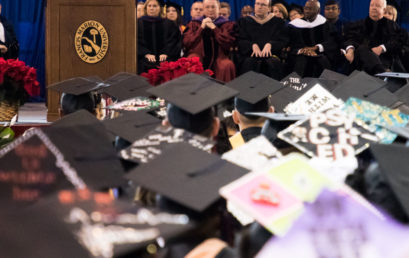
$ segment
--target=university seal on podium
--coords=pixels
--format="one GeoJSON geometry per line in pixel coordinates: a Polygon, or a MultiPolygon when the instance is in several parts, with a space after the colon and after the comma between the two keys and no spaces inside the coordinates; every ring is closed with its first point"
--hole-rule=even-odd
{"type": "Polygon", "coordinates": [[[108,33],[102,24],[98,22],[93,20],[89,20],[80,25],[77,30],[75,34],[75,48],[78,55],[84,62],[94,64],[92,63],[97,63],[103,59],[108,51],[109,43],[108,33]]]}

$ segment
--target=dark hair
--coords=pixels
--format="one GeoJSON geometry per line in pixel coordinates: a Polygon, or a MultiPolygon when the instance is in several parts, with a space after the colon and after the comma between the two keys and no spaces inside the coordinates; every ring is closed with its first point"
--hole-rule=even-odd
{"type": "Polygon", "coordinates": [[[339,2],[335,0],[328,0],[325,2],[325,6],[332,5],[337,5],[339,8],[339,2]]]}
{"type": "Polygon", "coordinates": [[[91,113],[95,113],[95,101],[94,97],[91,93],[87,93],[79,95],[76,95],[63,93],[61,97],[61,109],[64,115],[67,115],[75,112],[81,109],[85,109],[91,113]]]}
{"type": "Polygon", "coordinates": [[[177,8],[173,6],[167,6],[166,11],[167,13],[167,9],[171,7],[175,8],[177,14],[177,18],[175,22],[176,23],[178,27],[182,25],[183,23],[183,18],[181,14],[181,11],[177,8]]]}

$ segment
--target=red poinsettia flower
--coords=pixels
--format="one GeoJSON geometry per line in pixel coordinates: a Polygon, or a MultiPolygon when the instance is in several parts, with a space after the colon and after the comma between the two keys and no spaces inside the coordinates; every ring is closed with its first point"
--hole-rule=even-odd
{"type": "Polygon", "coordinates": [[[174,62],[162,62],[158,68],[149,70],[148,73],[142,73],[141,76],[147,78],[150,84],[154,86],[161,84],[167,81],[175,79],[188,73],[195,73],[200,74],[206,71],[211,77],[214,73],[210,70],[204,71],[202,64],[199,57],[186,58],[184,57],[174,62]]]}

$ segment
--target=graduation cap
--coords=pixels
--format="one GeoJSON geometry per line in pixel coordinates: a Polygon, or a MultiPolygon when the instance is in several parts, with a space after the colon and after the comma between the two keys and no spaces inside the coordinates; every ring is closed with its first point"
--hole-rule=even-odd
{"type": "Polygon", "coordinates": [[[409,158],[409,148],[403,145],[393,144],[386,145],[382,144],[371,144],[370,150],[378,164],[380,168],[382,174],[385,178],[393,192],[396,197],[404,210],[407,216],[409,216],[409,201],[408,199],[409,195],[408,178],[409,176],[407,166],[407,161],[409,158]]]}
{"type": "Polygon", "coordinates": [[[340,82],[332,79],[320,78],[305,77],[301,80],[304,82],[308,84],[309,85],[316,85],[317,83],[324,87],[326,89],[331,92],[332,91],[338,86],[339,83],[340,82]]]}
{"type": "Polygon", "coordinates": [[[331,93],[345,101],[350,97],[354,97],[362,99],[384,106],[390,106],[394,104],[398,99],[397,97],[386,89],[387,83],[364,72],[358,72],[341,82],[339,86],[331,92],[331,93]]]}
{"type": "Polygon", "coordinates": [[[348,77],[348,76],[345,75],[328,69],[324,69],[324,70],[321,74],[319,78],[324,79],[330,80],[334,80],[340,82],[348,77]]]}
{"type": "Polygon", "coordinates": [[[235,99],[235,108],[243,115],[248,112],[267,112],[270,106],[268,98],[269,95],[277,91],[282,89],[284,86],[280,82],[262,74],[251,71],[240,76],[227,84],[226,86],[235,90],[239,91],[239,95],[235,99]]]}
{"type": "Polygon", "coordinates": [[[95,121],[95,117],[89,116],[87,118],[84,112],[76,113],[63,117],[57,124],[42,129],[45,134],[49,137],[52,142],[60,151],[66,160],[78,173],[88,187],[98,190],[104,188],[122,185],[126,182],[122,177],[124,171],[115,151],[112,143],[112,139],[101,122],[95,121]],[[84,118],[76,119],[82,116],[84,118]]]}
{"type": "Polygon", "coordinates": [[[147,92],[158,97],[163,98],[170,103],[167,113],[170,124],[175,127],[185,129],[194,133],[200,134],[211,125],[214,116],[212,108],[215,105],[223,101],[236,96],[238,92],[230,88],[221,85],[205,77],[192,73],[191,73],[167,82],[157,87],[150,88],[147,92]]]}
{"type": "Polygon", "coordinates": [[[188,208],[197,212],[203,212],[220,198],[218,192],[219,188],[243,175],[249,171],[221,159],[217,156],[197,149],[184,142],[172,145],[153,161],[147,164],[138,167],[126,176],[136,183],[150,190],[157,192],[174,201],[188,208]]]}
{"type": "Polygon", "coordinates": [[[394,93],[400,101],[406,104],[407,105],[409,105],[409,84],[406,84],[406,85],[402,87],[394,93]]]}
{"type": "Polygon", "coordinates": [[[271,103],[274,107],[276,112],[284,112],[284,108],[291,102],[295,101],[297,99],[310,89],[314,85],[303,81],[301,77],[295,72],[293,72],[283,79],[282,78],[281,82],[284,86],[282,89],[272,94],[271,99],[271,103]]]}
{"type": "Polygon", "coordinates": [[[136,140],[139,139],[152,130],[161,124],[161,120],[153,116],[148,113],[142,111],[140,112],[127,112],[123,114],[119,117],[114,119],[106,120],[102,122],[106,129],[113,134],[122,138],[132,143],[136,140]]]}
{"type": "Polygon", "coordinates": [[[128,254],[137,257],[145,257],[147,246],[158,242],[158,238],[163,239],[162,248],[167,243],[177,238],[182,234],[192,229],[195,223],[185,214],[174,214],[154,209],[142,207],[139,203],[127,203],[113,199],[108,193],[94,192],[86,189],[79,191],[71,191],[67,190],[61,191],[51,197],[40,201],[34,205],[25,209],[9,211],[0,213],[2,231],[9,234],[0,236],[2,244],[0,250],[4,256],[9,257],[121,257],[128,254]]]}
{"type": "Polygon", "coordinates": [[[148,96],[145,91],[150,87],[151,87],[145,78],[134,74],[125,73],[121,72],[111,77],[103,82],[99,81],[96,77],[89,77],[85,78],[79,77],[66,80],[53,84],[48,87],[49,89],[57,91],[61,93],[70,94],[76,96],[93,92],[102,92],[107,94],[119,100],[123,100],[138,96],[148,96]]]}
{"type": "Polygon", "coordinates": [[[268,118],[268,119],[276,121],[296,121],[303,120],[309,118],[305,115],[292,114],[278,113],[260,112],[248,112],[245,114],[256,116],[268,118]]]}

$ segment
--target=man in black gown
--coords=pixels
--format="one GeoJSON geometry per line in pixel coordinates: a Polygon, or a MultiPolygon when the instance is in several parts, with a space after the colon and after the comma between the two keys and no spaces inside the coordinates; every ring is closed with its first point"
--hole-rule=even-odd
{"type": "Polygon", "coordinates": [[[289,29],[291,37],[291,50],[289,58],[289,62],[294,71],[303,77],[318,77],[324,69],[332,69],[338,54],[341,55],[338,35],[333,24],[327,21],[326,18],[320,15],[320,3],[316,0],[308,0],[304,7],[304,19],[295,19],[289,23],[289,29]]]}
{"type": "Polygon", "coordinates": [[[238,39],[239,53],[239,73],[242,74],[251,70],[257,72],[262,73],[275,79],[280,80],[282,76],[281,71],[281,63],[279,58],[281,51],[288,43],[288,36],[284,20],[272,16],[274,15],[268,11],[271,9],[271,1],[267,0],[255,0],[255,15],[242,18],[239,22],[239,35],[238,39]]]}
{"type": "Polygon", "coordinates": [[[394,22],[383,17],[384,11],[386,7],[386,0],[373,0],[370,2],[369,13],[369,17],[351,24],[346,27],[345,36],[346,39],[345,44],[346,49],[345,56],[347,60],[351,63],[351,70],[357,69],[362,70],[370,74],[382,73],[391,68],[394,59],[398,57],[401,48],[401,44],[399,36],[399,26],[394,22]]]}

